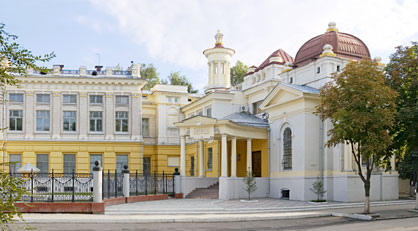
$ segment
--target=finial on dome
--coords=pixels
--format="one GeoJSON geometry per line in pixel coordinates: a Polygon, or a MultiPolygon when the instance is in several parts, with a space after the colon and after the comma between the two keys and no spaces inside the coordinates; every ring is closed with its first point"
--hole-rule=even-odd
{"type": "Polygon", "coordinates": [[[330,22],[329,24],[328,22],[328,27],[327,32],[334,31],[338,32],[338,29],[336,27],[336,23],[334,22],[330,22]]]}
{"type": "Polygon", "coordinates": [[[222,45],[222,41],[223,35],[218,28],[217,33],[215,36],[216,43],[214,44],[216,45],[222,45]]]}
{"type": "Polygon", "coordinates": [[[328,44],[325,44],[323,47],[323,51],[321,55],[320,54],[320,58],[324,57],[325,56],[335,56],[337,55],[333,52],[333,48],[332,45],[328,44]]]}
{"type": "Polygon", "coordinates": [[[383,67],[386,65],[382,62],[382,58],[378,56],[374,58],[374,61],[378,63],[377,64],[380,66],[384,66],[383,67]]]}

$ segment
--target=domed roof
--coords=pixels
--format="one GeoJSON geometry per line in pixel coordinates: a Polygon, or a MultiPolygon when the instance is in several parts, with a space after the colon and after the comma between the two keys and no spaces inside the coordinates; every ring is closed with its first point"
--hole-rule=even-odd
{"type": "Polygon", "coordinates": [[[255,71],[256,72],[262,69],[271,64],[282,64],[282,65],[288,62],[293,63],[293,57],[292,57],[282,49],[278,49],[271,54],[255,71]],[[276,57],[274,60],[270,59],[274,57],[276,57]]]}
{"type": "Polygon", "coordinates": [[[364,58],[371,58],[369,50],[363,41],[356,37],[352,35],[345,33],[339,32],[337,28],[335,27],[335,23],[332,22],[328,24],[329,28],[325,33],[317,36],[307,41],[299,50],[296,55],[294,65],[298,67],[305,65],[319,58],[323,50],[324,45],[329,44],[331,45],[336,56],[344,58],[356,60],[360,60],[364,58]]]}

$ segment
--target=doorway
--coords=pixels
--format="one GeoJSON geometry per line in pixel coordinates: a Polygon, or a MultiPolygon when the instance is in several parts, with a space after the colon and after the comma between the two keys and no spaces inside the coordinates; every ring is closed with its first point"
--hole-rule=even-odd
{"type": "Polygon", "coordinates": [[[261,151],[254,151],[256,152],[252,152],[252,171],[255,177],[261,177],[261,151]]]}

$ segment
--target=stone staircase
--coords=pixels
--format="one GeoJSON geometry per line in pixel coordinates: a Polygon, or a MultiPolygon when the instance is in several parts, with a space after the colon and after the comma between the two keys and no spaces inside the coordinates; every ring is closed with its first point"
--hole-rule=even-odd
{"type": "Polygon", "coordinates": [[[186,198],[195,199],[218,199],[219,195],[219,182],[216,183],[206,188],[197,188],[195,189],[186,196],[186,198]]]}

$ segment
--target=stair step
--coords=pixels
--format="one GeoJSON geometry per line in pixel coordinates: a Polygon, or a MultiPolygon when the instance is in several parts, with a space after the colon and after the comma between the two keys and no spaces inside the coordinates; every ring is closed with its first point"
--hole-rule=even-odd
{"type": "Polygon", "coordinates": [[[206,188],[197,188],[195,189],[186,196],[186,198],[195,199],[218,199],[219,197],[219,184],[218,182],[206,188]]]}

